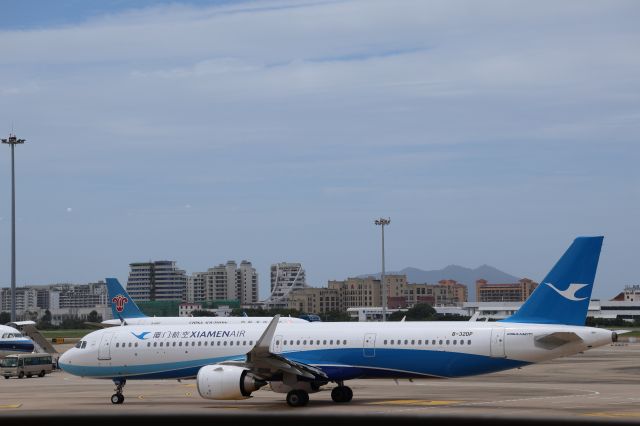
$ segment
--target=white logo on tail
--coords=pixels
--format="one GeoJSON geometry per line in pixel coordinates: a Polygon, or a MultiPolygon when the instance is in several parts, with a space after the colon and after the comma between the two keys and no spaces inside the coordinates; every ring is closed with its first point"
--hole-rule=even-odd
{"type": "Polygon", "coordinates": [[[567,289],[561,291],[552,284],[550,283],[545,283],[559,294],[565,298],[572,301],[581,301],[587,299],[587,297],[579,298],[576,297],[576,292],[590,284],[571,283],[567,289]]]}

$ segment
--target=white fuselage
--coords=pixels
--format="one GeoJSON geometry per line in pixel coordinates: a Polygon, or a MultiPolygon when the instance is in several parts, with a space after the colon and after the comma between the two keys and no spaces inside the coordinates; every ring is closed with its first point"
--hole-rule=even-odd
{"type": "MultiPolygon", "coordinates": [[[[209,317],[146,317],[125,318],[126,325],[188,325],[193,324],[200,325],[205,324],[209,325],[214,324],[268,324],[274,317],[209,317]]],[[[285,322],[308,323],[309,321],[300,318],[290,317],[281,317],[279,322],[285,322]]],[[[120,326],[123,322],[119,319],[102,320],[101,324],[112,326],[120,326]]]]}
{"type": "MultiPolygon", "coordinates": [[[[309,323],[279,322],[269,350],[291,360],[318,367],[326,373],[330,380],[346,380],[356,378],[391,377],[456,377],[488,373],[517,367],[573,354],[610,343],[612,339],[612,331],[578,326],[491,322],[421,322],[309,323]],[[550,344],[539,339],[552,333],[576,335],[575,341],[550,344]]],[[[247,324],[204,324],[121,326],[92,332],[83,338],[84,348],[73,348],[64,353],[58,362],[63,369],[75,375],[102,378],[148,379],[194,377],[202,366],[229,360],[243,360],[267,327],[267,323],[247,324]]]]}
{"type": "Polygon", "coordinates": [[[22,335],[20,331],[12,327],[0,325],[0,356],[4,357],[4,356],[12,354],[33,352],[34,348],[34,344],[32,340],[22,335]]]}

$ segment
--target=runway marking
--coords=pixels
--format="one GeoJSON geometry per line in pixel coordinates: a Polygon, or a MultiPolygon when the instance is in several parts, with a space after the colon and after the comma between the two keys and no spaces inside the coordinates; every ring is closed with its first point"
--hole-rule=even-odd
{"type": "Polygon", "coordinates": [[[194,387],[195,389],[196,385],[196,384],[182,384],[182,386],[189,387],[194,387]]]}
{"type": "Polygon", "coordinates": [[[464,401],[444,400],[388,400],[386,401],[381,401],[366,403],[369,405],[400,405],[423,406],[433,406],[450,405],[460,403],[464,401]]]}
{"type": "Polygon", "coordinates": [[[11,409],[20,408],[22,404],[21,403],[18,403],[14,404],[10,404],[0,405],[0,409],[11,409]]]}
{"type": "Polygon", "coordinates": [[[598,417],[619,418],[640,417],[640,411],[636,411],[634,412],[602,412],[586,413],[583,415],[587,416],[598,417]]]}

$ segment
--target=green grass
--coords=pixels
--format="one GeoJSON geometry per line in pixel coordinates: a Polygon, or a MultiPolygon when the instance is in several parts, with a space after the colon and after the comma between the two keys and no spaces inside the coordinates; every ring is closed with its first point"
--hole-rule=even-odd
{"type": "Polygon", "coordinates": [[[65,338],[79,338],[83,337],[96,329],[63,329],[61,330],[40,330],[41,334],[46,338],[62,337],[65,338]]]}

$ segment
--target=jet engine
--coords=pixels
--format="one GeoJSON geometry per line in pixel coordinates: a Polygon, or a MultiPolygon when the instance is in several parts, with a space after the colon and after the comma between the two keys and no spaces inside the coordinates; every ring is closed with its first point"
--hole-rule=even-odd
{"type": "Polygon", "coordinates": [[[266,382],[257,378],[248,370],[241,367],[215,364],[202,367],[197,374],[197,388],[199,393],[203,398],[219,400],[236,400],[249,398],[252,392],[267,384],[266,382]]]}

